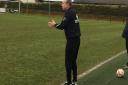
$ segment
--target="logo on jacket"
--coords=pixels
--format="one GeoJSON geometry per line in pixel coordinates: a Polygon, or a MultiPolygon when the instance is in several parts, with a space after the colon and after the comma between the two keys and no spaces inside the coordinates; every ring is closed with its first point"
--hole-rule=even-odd
{"type": "Polygon", "coordinates": [[[75,23],[79,23],[79,18],[77,14],[76,13],[76,18],[75,23]]]}

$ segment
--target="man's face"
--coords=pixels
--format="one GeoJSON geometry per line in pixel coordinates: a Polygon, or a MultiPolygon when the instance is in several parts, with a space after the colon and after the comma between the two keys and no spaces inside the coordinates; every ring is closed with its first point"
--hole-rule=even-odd
{"type": "Polygon", "coordinates": [[[62,6],[62,10],[65,11],[69,8],[69,3],[68,5],[67,0],[63,0],[61,6],[62,6]]]}

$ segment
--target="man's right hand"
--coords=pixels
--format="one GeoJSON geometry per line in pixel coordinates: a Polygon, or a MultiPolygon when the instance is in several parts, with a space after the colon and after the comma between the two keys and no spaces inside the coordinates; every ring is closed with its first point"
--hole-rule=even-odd
{"type": "Polygon", "coordinates": [[[55,27],[56,23],[55,20],[52,20],[48,22],[48,26],[51,28],[55,27]]]}

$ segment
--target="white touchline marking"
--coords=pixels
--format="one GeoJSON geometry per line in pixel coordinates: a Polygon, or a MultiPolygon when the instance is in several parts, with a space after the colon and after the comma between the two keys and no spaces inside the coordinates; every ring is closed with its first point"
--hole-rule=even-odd
{"type": "MultiPolygon", "coordinates": [[[[113,60],[123,54],[127,52],[125,50],[117,54],[106,60],[98,64],[92,68],[86,71],[79,75],[78,74],[78,79],[80,79],[87,75],[93,71],[97,69],[107,63],[113,60]]],[[[60,84],[63,85],[65,83],[60,84]]]]}
{"type": "Polygon", "coordinates": [[[125,51],[123,51],[119,53],[106,60],[102,62],[90,69],[82,73],[83,74],[78,75],[78,79],[79,79],[85,76],[95,70],[107,63],[113,60],[123,54],[127,52],[125,51]]]}

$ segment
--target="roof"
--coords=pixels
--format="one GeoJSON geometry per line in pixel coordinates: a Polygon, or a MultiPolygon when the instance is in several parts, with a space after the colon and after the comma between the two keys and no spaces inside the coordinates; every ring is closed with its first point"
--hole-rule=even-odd
{"type": "MultiPolygon", "coordinates": [[[[63,1],[61,0],[42,0],[45,1],[63,1]]],[[[71,1],[73,2],[74,0],[71,1]]]]}
{"type": "Polygon", "coordinates": [[[10,1],[8,0],[0,0],[1,1],[10,1]]]}
{"type": "Polygon", "coordinates": [[[93,3],[106,4],[128,4],[128,0],[75,0],[75,2],[82,2],[89,3],[93,3]]]}

